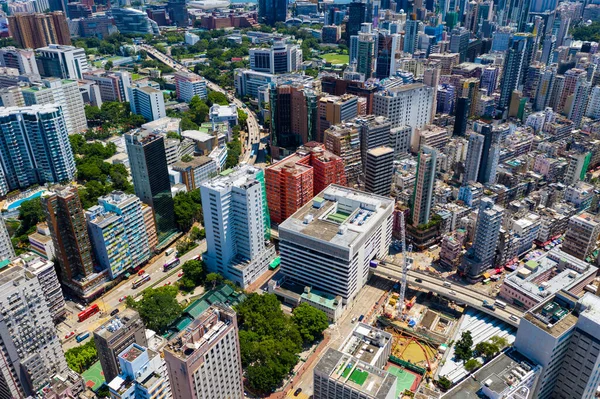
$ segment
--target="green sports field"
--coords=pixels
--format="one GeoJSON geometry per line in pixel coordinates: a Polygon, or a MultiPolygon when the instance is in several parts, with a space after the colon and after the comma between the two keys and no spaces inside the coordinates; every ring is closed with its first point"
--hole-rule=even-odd
{"type": "Polygon", "coordinates": [[[390,366],[387,371],[392,375],[396,376],[397,380],[396,397],[406,390],[410,390],[415,380],[416,380],[417,376],[396,366],[390,366]]]}
{"type": "Polygon", "coordinates": [[[329,54],[325,54],[321,55],[321,58],[326,62],[328,62],[332,64],[349,64],[349,55],[345,54],[331,53],[327,53],[329,54]]]}
{"type": "Polygon", "coordinates": [[[82,376],[86,384],[86,386],[94,390],[98,389],[105,381],[104,375],[101,366],[100,361],[95,362],[90,368],[82,373],[82,376]]]}

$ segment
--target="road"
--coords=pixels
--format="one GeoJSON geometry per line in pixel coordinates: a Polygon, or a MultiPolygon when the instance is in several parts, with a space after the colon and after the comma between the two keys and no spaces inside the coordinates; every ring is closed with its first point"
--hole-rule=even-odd
{"type": "MultiPolygon", "coordinates": [[[[240,100],[232,96],[229,92],[212,82],[206,80],[208,88],[213,91],[219,92],[225,95],[240,109],[244,111],[248,115],[247,122],[247,136],[243,141],[244,147],[243,158],[240,162],[253,163],[253,158],[251,157],[252,145],[260,142],[260,129],[255,114],[252,110],[245,108],[245,104],[240,100]]],[[[167,55],[159,51],[155,48],[146,44],[141,44],[140,47],[144,49],[148,54],[177,71],[195,74],[186,67],[167,55]]]]}
{"type": "MultiPolygon", "coordinates": [[[[138,277],[133,275],[129,279],[122,282],[116,287],[107,292],[104,296],[94,302],[103,311],[82,322],[77,321],[77,315],[79,311],[72,302],[67,302],[68,318],[57,326],[59,337],[64,340],[65,335],[72,331],[77,335],[86,331],[92,331],[110,318],[110,312],[117,308],[121,310],[125,308],[125,302],[119,300],[126,296],[135,296],[140,294],[144,289],[157,286],[161,286],[169,283],[173,284],[179,279],[178,275],[182,264],[196,256],[206,251],[206,241],[202,241],[197,247],[180,257],[181,262],[180,265],[168,272],[163,272],[163,266],[166,261],[175,257],[174,253],[168,257],[163,253],[159,256],[154,258],[152,262],[143,267],[144,271],[151,276],[151,280],[134,290],[131,283],[138,277]]],[[[63,343],[63,348],[66,350],[77,345],[77,341],[73,338],[63,343]]]]}
{"type": "MultiPolygon", "coordinates": [[[[507,305],[505,309],[501,309],[497,307],[493,310],[485,308],[481,305],[485,299],[490,303],[494,303],[495,299],[471,289],[467,286],[462,286],[453,281],[451,287],[444,287],[446,280],[438,278],[422,272],[409,271],[408,276],[408,284],[431,291],[455,301],[464,303],[472,307],[492,315],[513,326],[518,327],[519,319],[523,316],[523,312],[513,306],[507,305]],[[518,319],[514,320],[515,316],[518,319]]],[[[374,271],[374,273],[385,277],[390,277],[397,280],[401,279],[402,267],[388,262],[384,265],[379,265],[374,271]]]]}

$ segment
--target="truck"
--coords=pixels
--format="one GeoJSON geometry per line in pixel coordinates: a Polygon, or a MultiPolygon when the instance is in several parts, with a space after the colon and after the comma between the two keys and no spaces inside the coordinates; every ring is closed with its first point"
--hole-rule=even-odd
{"type": "Polygon", "coordinates": [[[483,300],[482,305],[485,308],[487,308],[494,311],[495,309],[495,308],[494,304],[487,301],[488,300],[483,300]]]}
{"type": "Polygon", "coordinates": [[[358,319],[358,322],[360,322],[364,319],[364,315],[360,315],[358,319]]]}

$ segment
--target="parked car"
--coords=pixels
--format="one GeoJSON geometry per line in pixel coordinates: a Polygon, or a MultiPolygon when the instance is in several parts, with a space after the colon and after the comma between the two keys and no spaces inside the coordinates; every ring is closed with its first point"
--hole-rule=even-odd
{"type": "Polygon", "coordinates": [[[137,274],[139,275],[137,276],[143,276],[141,275],[145,274],[145,270],[141,269],[143,270],[139,270],[137,274]]]}
{"type": "Polygon", "coordinates": [[[298,396],[302,391],[302,390],[303,389],[299,388],[294,392],[294,396],[298,396]]]}
{"type": "Polygon", "coordinates": [[[76,332],[73,331],[69,332],[69,333],[65,335],[65,339],[68,339],[74,336],[76,334],[74,333],[76,332]]]}
{"type": "Polygon", "coordinates": [[[124,296],[120,298],[119,297],[119,302],[124,302],[122,301],[126,300],[127,296],[128,295],[124,296]]]}
{"type": "Polygon", "coordinates": [[[183,276],[184,274],[184,272],[180,272],[178,275],[179,278],[183,276]]]}
{"type": "Polygon", "coordinates": [[[120,310],[119,309],[115,309],[110,312],[110,316],[113,316],[119,313],[120,310]]]}

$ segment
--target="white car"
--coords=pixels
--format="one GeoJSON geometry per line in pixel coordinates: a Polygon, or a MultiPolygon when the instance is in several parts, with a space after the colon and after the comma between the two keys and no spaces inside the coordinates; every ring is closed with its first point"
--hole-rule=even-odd
{"type": "Polygon", "coordinates": [[[454,295],[456,295],[456,292],[452,290],[451,291],[450,289],[449,294],[454,295]]]}

